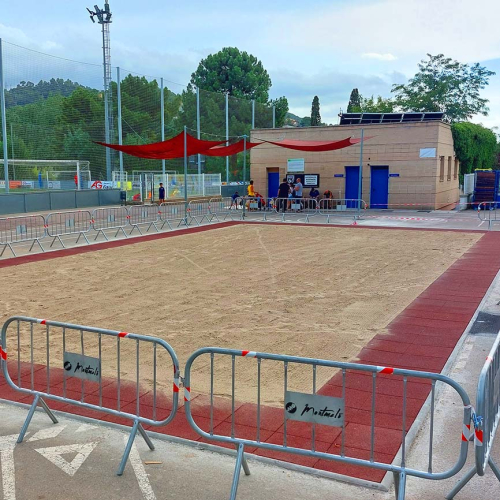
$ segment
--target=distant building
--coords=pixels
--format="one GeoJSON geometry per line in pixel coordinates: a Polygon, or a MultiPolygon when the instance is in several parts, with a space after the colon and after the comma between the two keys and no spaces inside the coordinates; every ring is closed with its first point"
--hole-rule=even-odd
{"type": "MultiPolygon", "coordinates": [[[[442,121],[442,113],[423,113],[357,114],[343,114],[339,126],[252,130],[250,141],[261,139],[278,142],[282,140],[335,141],[350,137],[359,138],[363,128],[365,137],[370,137],[364,144],[362,176],[362,197],[370,208],[391,208],[452,209],[459,200],[459,162],[455,155],[450,125],[442,121]]],[[[329,190],[339,199],[358,199],[358,191],[360,156],[360,144],[336,151],[316,153],[296,151],[264,144],[250,151],[250,174],[258,191],[272,197],[276,196],[279,183],[291,167],[297,175],[303,158],[303,174],[319,174],[320,193],[329,190]]]]}

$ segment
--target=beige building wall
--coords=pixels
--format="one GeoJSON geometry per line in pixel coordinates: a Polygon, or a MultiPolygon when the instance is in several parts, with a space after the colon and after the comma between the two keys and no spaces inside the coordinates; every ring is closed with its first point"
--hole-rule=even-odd
{"type": "MultiPolygon", "coordinates": [[[[403,206],[420,208],[452,208],[459,199],[458,166],[454,153],[451,129],[449,125],[441,122],[418,122],[412,123],[356,125],[347,125],[328,127],[289,128],[252,130],[250,141],[267,140],[277,142],[283,140],[337,141],[348,137],[359,138],[363,127],[365,138],[363,156],[362,197],[370,206],[371,184],[371,167],[376,166],[388,166],[389,174],[399,174],[399,177],[388,177],[389,209],[403,206]],[[420,150],[424,148],[436,148],[436,158],[420,158],[420,150]]],[[[273,198],[277,193],[268,193],[267,176],[268,171],[279,171],[280,180],[286,175],[287,159],[305,158],[305,173],[320,174],[320,192],[330,189],[336,198],[345,198],[345,178],[334,177],[335,174],[345,174],[345,166],[360,166],[360,144],[336,151],[312,153],[282,148],[268,144],[263,144],[250,150],[250,174],[255,183],[255,190],[273,198]]]]}

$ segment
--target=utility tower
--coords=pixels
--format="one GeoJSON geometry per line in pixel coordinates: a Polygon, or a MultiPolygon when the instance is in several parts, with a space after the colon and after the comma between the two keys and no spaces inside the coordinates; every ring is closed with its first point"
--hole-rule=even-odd
{"type": "MultiPolygon", "coordinates": [[[[109,27],[112,15],[109,5],[108,0],[105,0],[104,10],[95,5],[94,6],[95,11],[87,10],[93,23],[95,23],[94,17],[97,17],[98,23],[102,25],[103,53],[104,89],[105,121],[105,143],[111,143],[114,136],[114,131],[112,97],[110,90],[111,74],[110,47],[110,36],[109,27]]],[[[106,148],[106,174],[107,180],[111,180],[112,153],[110,148],[106,148]]]]}

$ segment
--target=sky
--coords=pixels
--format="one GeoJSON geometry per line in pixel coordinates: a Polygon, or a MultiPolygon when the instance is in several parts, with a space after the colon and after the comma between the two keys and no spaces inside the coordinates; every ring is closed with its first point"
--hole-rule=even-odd
{"type": "MultiPolygon", "coordinates": [[[[481,95],[489,100],[490,115],[474,117],[473,121],[492,127],[500,126],[500,31],[498,27],[500,4],[497,0],[328,0],[285,0],[242,2],[190,0],[191,2],[110,0],[113,22],[111,26],[111,65],[158,78],[162,76],[173,91],[183,90],[201,59],[229,45],[248,52],[261,60],[272,80],[271,98],[287,96],[291,112],[301,116],[310,116],[312,98],[318,94],[322,120],[336,125],[340,109],[345,111],[351,90],[356,86],[363,96],[379,95],[390,97],[392,83],[404,83],[416,73],[418,62],[429,53],[435,55],[440,53],[464,63],[478,63],[497,72],[481,95]]],[[[91,23],[85,7],[92,7],[90,1],[23,0],[21,10],[16,2],[1,0],[0,37],[7,42],[55,56],[88,63],[84,66],[38,56],[7,45],[5,76],[7,85],[16,85],[19,80],[42,75],[49,77],[54,67],[62,68],[81,83],[98,85],[101,81],[102,43],[99,25],[91,23]]]]}

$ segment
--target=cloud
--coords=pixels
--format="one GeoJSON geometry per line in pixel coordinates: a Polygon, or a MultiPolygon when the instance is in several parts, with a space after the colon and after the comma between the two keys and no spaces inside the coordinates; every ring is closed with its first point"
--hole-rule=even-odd
{"type": "Polygon", "coordinates": [[[382,61],[393,61],[397,59],[397,57],[392,54],[388,53],[384,54],[374,53],[365,53],[360,57],[367,59],[374,59],[382,61]]]}

